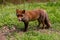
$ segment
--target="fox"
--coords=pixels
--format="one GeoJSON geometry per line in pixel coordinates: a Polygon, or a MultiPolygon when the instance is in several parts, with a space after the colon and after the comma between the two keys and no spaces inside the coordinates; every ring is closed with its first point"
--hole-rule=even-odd
{"type": "Polygon", "coordinates": [[[43,28],[49,29],[51,25],[50,21],[49,20],[48,15],[46,11],[47,10],[42,9],[38,9],[30,10],[24,10],[16,9],[16,15],[19,21],[25,22],[24,23],[24,27],[25,25],[24,32],[26,32],[27,31],[29,22],[32,21],[37,20],[38,22],[37,29],[39,27],[42,22],[42,28],[45,29],[43,28]]]}

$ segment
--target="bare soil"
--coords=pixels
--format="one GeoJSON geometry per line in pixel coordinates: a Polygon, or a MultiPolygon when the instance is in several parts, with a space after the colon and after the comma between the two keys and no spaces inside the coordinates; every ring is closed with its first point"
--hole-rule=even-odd
{"type": "MultiPolygon", "coordinates": [[[[3,26],[0,30],[0,40],[6,40],[8,35],[12,37],[9,39],[14,40],[14,38],[15,37],[11,36],[12,32],[16,32],[20,35],[21,35],[25,32],[21,31],[24,29],[20,30],[17,30],[15,26],[14,26],[10,29],[9,30],[8,26],[3,26]]],[[[60,31],[55,30],[51,28],[52,29],[45,29],[33,30],[35,31],[48,34],[55,33],[59,34],[60,36],[60,31]]],[[[28,31],[29,31],[29,30],[28,29],[28,31]]]]}

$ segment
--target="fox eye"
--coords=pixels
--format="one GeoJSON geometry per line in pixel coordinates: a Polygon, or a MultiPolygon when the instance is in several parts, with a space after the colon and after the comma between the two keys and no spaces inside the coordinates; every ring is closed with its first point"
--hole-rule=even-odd
{"type": "Polygon", "coordinates": [[[18,16],[23,17],[23,15],[17,15],[18,17],[20,17],[18,16]]]}
{"type": "Polygon", "coordinates": [[[17,17],[21,16],[18,14],[17,14],[16,13],[17,17]]]}
{"type": "Polygon", "coordinates": [[[16,15],[19,17],[21,15],[16,15]]]}
{"type": "Polygon", "coordinates": [[[22,17],[24,15],[19,15],[22,17]]]}
{"type": "Polygon", "coordinates": [[[16,14],[18,18],[19,16],[22,17],[23,17],[22,13],[20,16],[20,14],[16,14]]]}

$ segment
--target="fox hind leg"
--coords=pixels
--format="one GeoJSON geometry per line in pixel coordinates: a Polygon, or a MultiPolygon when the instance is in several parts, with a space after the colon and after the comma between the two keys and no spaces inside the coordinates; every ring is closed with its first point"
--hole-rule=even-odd
{"type": "Polygon", "coordinates": [[[45,22],[46,26],[45,29],[49,29],[51,25],[50,24],[48,19],[46,17],[45,22]]]}

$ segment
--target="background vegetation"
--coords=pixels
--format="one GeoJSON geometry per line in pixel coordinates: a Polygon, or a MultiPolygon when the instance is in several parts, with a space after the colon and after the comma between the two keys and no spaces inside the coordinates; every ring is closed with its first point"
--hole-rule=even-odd
{"type": "MultiPolygon", "coordinates": [[[[13,39],[16,40],[60,40],[60,30],[59,32],[60,28],[60,1],[56,2],[52,2],[40,3],[35,3],[37,2],[31,3],[19,4],[15,5],[10,3],[7,3],[7,5],[0,5],[0,27],[3,27],[3,25],[7,25],[9,27],[13,27],[15,24],[17,28],[24,28],[24,26],[23,22],[19,22],[17,19],[16,14],[16,9],[23,9],[30,10],[34,9],[39,8],[45,9],[47,12],[52,25],[53,30],[52,31],[50,30],[42,30],[36,31],[33,29],[36,25],[37,27],[38,22],[37,24],[37,21],[32,21],[29,23],[29,27],[31,28],[28,28],[28,32],[23,33],[19,32],[21,33],[14,32],[13,35],[13,39]]],[[[11,37],[9,36],[8,35],[7,40],[11,40],[11,37]]]]}

